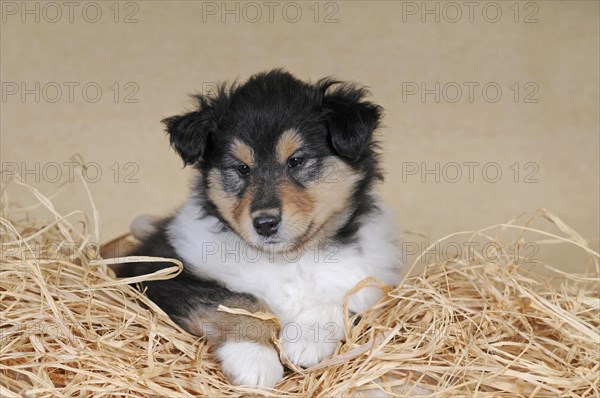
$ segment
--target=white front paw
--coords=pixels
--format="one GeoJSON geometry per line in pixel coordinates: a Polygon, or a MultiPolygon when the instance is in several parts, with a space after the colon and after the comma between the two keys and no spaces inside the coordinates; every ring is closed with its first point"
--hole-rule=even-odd
{"type": "Polygon", "coordinates": [[[306,368],[316,364],[332,354],[335,350],[338,343],[344,336],[341,310],[333,309],[329,309],[326,311],[318,311],[302,314],[293,321],[284,324],[281,332],[281,336],[283,344],[283,349],[290,361],[296,365],[306,368]]]}
{"type": "Polygon", "coordinates": [[[283,368],[276,350],[272,347],[260,344],[249,342],[227,342],[216,350],[216,355],[220,359],[223,371],[229,378],[232,384],[237,385],[251,385],[270,388],[275,386],[283,377],[283,368]]]}

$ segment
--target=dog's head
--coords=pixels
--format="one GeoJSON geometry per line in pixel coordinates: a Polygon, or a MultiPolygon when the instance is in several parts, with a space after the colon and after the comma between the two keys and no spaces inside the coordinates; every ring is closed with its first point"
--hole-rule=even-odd
{"type": "Polygon", "coordinates": [[[373,207],[370,192],[372,183],[380,178],[373,134],[380,120],[381,107],[364,100],[366,91],[353,85],[324,78],[314,84],[304,83],[281,69],[253,76],[243,85],[222,86],[214,95],[198,95],[199,109],[189,113],[164,119],[171,143],[187,165],[194,164],[201,174],[198,194],[207,213],[216,216],[248,243],[258,248],[282,251],[325,239],[348,239],[355,231],[358,218],[373,207]]]}

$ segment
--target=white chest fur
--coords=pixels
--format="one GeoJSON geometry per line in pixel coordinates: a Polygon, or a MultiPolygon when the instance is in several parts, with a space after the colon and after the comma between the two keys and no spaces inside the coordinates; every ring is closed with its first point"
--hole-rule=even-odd
{"type": "MultiPolygon", "coordinates": [[[[397,243],[393,219],[387,211],[381,210],[364,220],[355,242],[350,244],[323,248],[309,248],[296,255],[276,255],[262,251],[248,245],[237,235],[231,232],[222,232],[218,220],[213,217],[199,218],[202,210],[189,200],[177,213],[168,230],[168,236],[177,253],[183,258],[192,272],[221,282],[231,290],[253,294],[266,302],[282,322],[294,320],[303,312],[324,306],[339,306],[348,290],[366,277],[373,276],[390,285],[396,284],[399,280],[400,254],[397,243]]],[[[349,311],[358,313],[373,305],[381,296],[380,290],[373,288],[366,288],[349,298],[349,311]]]]}

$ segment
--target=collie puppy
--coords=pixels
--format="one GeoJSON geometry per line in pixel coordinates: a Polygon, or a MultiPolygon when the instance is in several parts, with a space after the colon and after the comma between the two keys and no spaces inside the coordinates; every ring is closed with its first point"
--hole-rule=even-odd
{"type": "MultiPolygon", "coordinates": [[[[280,69],[254,75],[243,84],[223,85],[212,95],[197,95],[197,108],[190,112],[163,120],[172,145],[185,164],[198,171],[189,198],[172,216],[158,221],[136,220],[131,227],[141,243],[132,255],[157,256],[179,259],[184,265],[183,272],[173,279],[143,283],[146,294],[184,329],[195,335],[204,336],[233,384],[272,387],[282,379],[284,370],[273,341],[273,336],[282,338],[283,350],[291,362],[302,367],[314,365],[333,353],[344,334],[344,318],[362,312],[377,302],[382,295],[378,288],[365,288],[349,297],[347,314],[342,310],[346,293],[363,279],[372,276],[390,285],[398,284],[400,259],[393,219],[374,192],[374,187],[382,178],[374,135],[382,114],[379,106],[365,99],[367,93],[363,88],[326,78],[313,83],[304,82],[280,69]],[[273,313],[278,318],[279,324],[251,316],[218,311],[219,305],[255,312],[273,313]]],[[[171,265],[167,263],[128,263],[116,270],[118,276],[139,276],[171,265]]]]}

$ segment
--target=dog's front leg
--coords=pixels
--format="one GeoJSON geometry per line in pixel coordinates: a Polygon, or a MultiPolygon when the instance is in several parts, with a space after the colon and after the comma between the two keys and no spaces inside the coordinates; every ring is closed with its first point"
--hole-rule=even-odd
{"type": "Polygon", "coordinates": [[[342,306],[333,304],[318,304],[299,313],[282,323],[281,337],[285,353],[293,364],[306,368],[318,363],[333,353],[338,343],[344,336],[344,330],[342,306]]]}
{"type": "MultiPolygon", "coordinates": [[[[276,333],[276,326],[273,322],[264,320],[247,315],[234,314],[218,310],[218,306],[213,299],[206,300],[206,297],[195,297],[191,296],[188,302],[189,308],[185,315],[173,317],[179,324],[189,332],[198,336],[204,336],[219,360],[224,373],[234,385],[253,385],[263,387],[274,387],[283,377],[283,368],[272,340],[276,333]]],[[[243,309],[252,313],[259,312],[270,312],[269,308],[264,302],[250,295],[237,293],[221,288],[226,295],[217,303],[233,309],[243,309]]]]}
{"type": "MultiPolygon", "coordinates": [[[[272,322],[246,315],[234,314],[217,310],[214,305],[206,305],[206,303],[197,303],[188,313],[185,317],[178,319],[179,323],[188,331],[194,334],[204,336],[221,363],[224,374],[229,378],[232,384],[239,385],[252,385],[264,387],[274,387],[283,377],[283,367],[273,343],[272,339],[276,334],[276,325],[272,322]]],[[[244,309],[250,312],[270,312],[268,306],[261,301],[249,295],[229,292],[230,296],[221,303],[227,307],[237,309],[244,309]]]]}
{"type": "Polygon", "coordinates": [[[234,385],[251,385],[263,387],[274,387],[283,377],[283,368],[272,340],[277,336],[277,327],[272,321],[264,320],[248,315],[236,314],[219,310],[219,305],[234,309],[242,309],[251,313],[271,311],[267,304],[252,295],[232,291],[215,282],[196,279],[185,271],[175,278],[168,280],[145,282],[144,287],[149,298],[157,304],[176,322],[188,332],[198,336],[204,336],[212,350],[221,363],[224,373],[234,385]]]}

